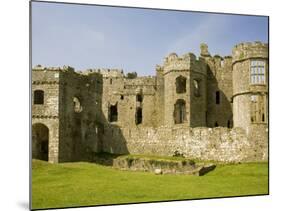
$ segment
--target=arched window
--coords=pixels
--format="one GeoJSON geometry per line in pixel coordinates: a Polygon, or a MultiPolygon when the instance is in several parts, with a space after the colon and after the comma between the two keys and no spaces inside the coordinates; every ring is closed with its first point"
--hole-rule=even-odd
{"type": "Polygon", "coordinates": [[[35,90],[34,93],[34,104],[44,104],[44,91],[42,90],[35,90]]]}
{"type": "Polygon", "coordinates": [[[83,109],[81,105],[80,101],[77,97],[73,97],[73,104],[74,110],[77,114],[78,113],[82,112],[83,109]]]}
{"type": "Polygon", "coordinates": [[[185,93],[186,91],[186,78],[182,76],[180,76],[176,78],[176,93],[185,93]]]}
{"type": "Polygon", "coordinates": [[[174,104],[174,120],[175,124],[179,124],[184,122],[186,119],[186,107],[185,109],[186,104],[184,100],[183,99],[179,99],[176,102],[175,106],[174,104]]]}

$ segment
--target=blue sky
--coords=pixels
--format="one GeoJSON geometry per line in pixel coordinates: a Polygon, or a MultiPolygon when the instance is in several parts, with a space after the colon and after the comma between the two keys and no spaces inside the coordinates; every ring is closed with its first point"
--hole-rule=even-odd
{"type": "Polygon", "coordinates": [[[268,26],[267,17],[228,15],[204,13],[156,10],[93,6],[67,4],[32,2],[32,65],[40,64],[46,66],[56,66],[69,65],[73,67],[77,70],[82,70],[90,68],[118,68],[122,69],[126,72],[136,71],[140,75],[155,75],[155,68],[156,64],[162,64],[163,58],[173,51],[180,55],[188,52],[192,52],[198,56],[200,43],[207,43],[209,47],[209,52],[213,55],[218,54],[222,56],[231,55],[231,49],[236,44],[247,41],[258,41],[267,42],[268,38],[268,26]]]}

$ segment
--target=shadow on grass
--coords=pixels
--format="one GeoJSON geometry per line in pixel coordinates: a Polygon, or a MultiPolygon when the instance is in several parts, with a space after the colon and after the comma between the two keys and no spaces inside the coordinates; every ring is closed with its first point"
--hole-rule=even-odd
{"type": "Polygon", "coordinates": [[[113,161],[118,157],[123,155],[121,154],[114,154],[103,152],[99,152],[101,153],[95,153],[92,158],[92,162],[96,163],[97,164],[108,166],[113,166],[113,161]]]}

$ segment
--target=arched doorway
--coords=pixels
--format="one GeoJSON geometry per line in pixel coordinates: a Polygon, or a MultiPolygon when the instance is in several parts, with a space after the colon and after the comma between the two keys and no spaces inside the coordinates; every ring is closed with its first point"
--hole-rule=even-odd
{"type": "Polygon", "coordinates": [[[186,120],[186,104],[184,100],[183,99],[179,99],[176,102],[175,106],[174,104],[174,120],[175,124],[179,124],[185,122],[186,120]]]}
{"type": "Polygon", "coordinates": [[[33,125],[32,126],[32,158],[37,159],[48,161],[49,147],[49,131],[48,127],[41,123],[37,123],[33,125]]]}

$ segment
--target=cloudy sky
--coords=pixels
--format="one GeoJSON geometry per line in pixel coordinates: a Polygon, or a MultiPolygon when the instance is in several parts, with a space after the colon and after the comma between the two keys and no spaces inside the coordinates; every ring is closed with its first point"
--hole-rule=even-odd
{"type": "Polygon", "coordinates": [[[36,2],[32,2],[32,65],[40,64],[46,66],[56,66],[69,65],[73,67],[77,70],[81,70],[91,68],[118,68],[122,69],[126,72],[136,71],[140,75],[155,75],[155,65],[163,63],[163,58],[173,51],[180,55],[189,52],[194,52],[198,57],[200,43],[207,43],[209,47],[209,51],[212,55],[219,54],[223,56],[230,55],[232,47],[238,43],[248,41],[257,41],[268,42],[268,21],[267,17],[250,16],[228,15],[204,13],[186,12],[110,7],[36,2]]]}

